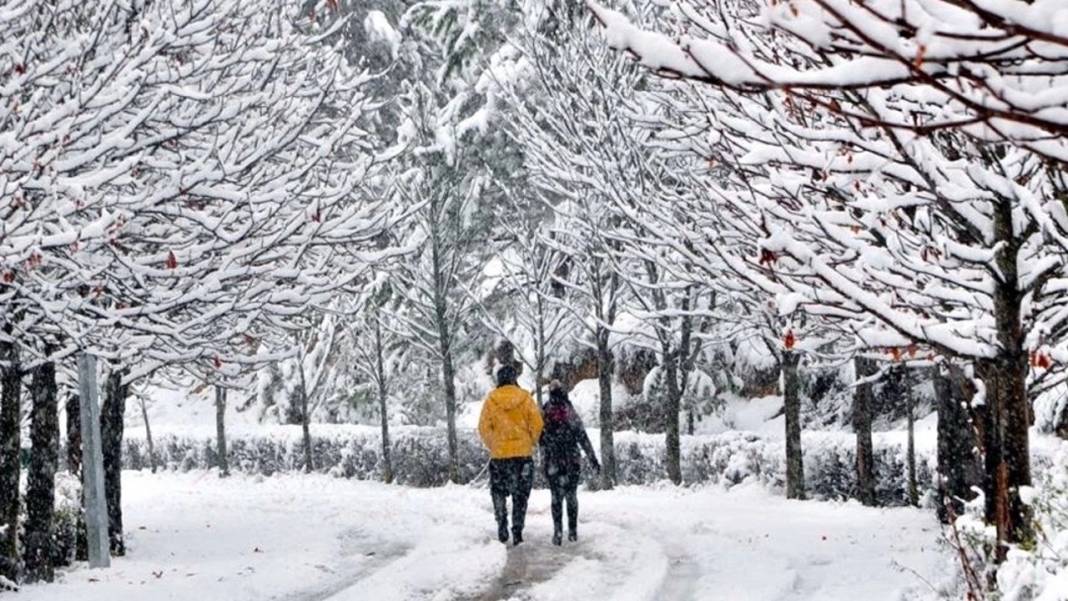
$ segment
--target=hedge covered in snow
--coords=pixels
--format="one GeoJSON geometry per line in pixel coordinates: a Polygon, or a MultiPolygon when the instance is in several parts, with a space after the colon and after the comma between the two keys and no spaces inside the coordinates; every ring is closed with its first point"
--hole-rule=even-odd
{"type": "MultiPolygon", "coordinates": [[[[773,489],[783,488],[785,471],[783,442],[744,432],[728,432],[720,435],[683,436],[683,472],[685,483],[717,483],[730,486],[746,481],[757,481],[773,489]]],[[[380,479],[382,470],[377,427],[315,425],[312,429],[315,469],[345,478],[380,479]]],[[[804,435],[804,458],[808,495],[826,499],[845,499],[854,495],[854,436],[841,432],[811,432],[804,435]]],[[[267,426],[231,433],[229,443],[231,469],[264,475],[304,469],[299,427],[267,426]]],[[[399,427],[391,431],[393,467],[397,483],[421,487],[443,485],[446,479],[447,455],[444,430],[426,427],[399,427]]],[[[650,484],[663,479],[666,473],[663,436],[622,431],[616,435],[617,469],[620,484],[650,484]]],[[[155,435],[156,463],[163,469],[184,471],[217,467],[214,434],[207,431],[172,431],[155,435]]],[[[875,456],[878,498],[883,505],[901,505],[907,501],[907,477],[904,435],[898,432],[875,435],[875,456]]],[[[473,431],[460,431],[461,475],[466,482],[485,476],[483,471],[488,457],[473,431]]],[[[920,491],[930,490],[934,468],[934,443],[921,436],[917,444],[917,478],[920,491]]],[[[130,469],[147,469],[149,465],[146,441],[131,431],[124,445],[125,466],[130,469]]]]}

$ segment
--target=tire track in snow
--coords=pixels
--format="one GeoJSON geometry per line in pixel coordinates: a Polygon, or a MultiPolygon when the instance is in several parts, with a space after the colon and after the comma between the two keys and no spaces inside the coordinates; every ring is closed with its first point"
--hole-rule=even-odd
{"type": "Polygon", "coordinates": [[[682,549],[668,548],[668,572],[655,599],[666,601],[691,601],[695,599],[698,590],[697,583],[701,575],[701,569],[696,560],[682,549]]]}
{"type": "MultiPolygon", "coordinates": [[[[684,545],[674,542],[686,537],[689,533],[677,532],[670,532],[652,527],[636,529],[635,524],[641,520],[627,522],[622,520],[606,519],[598,514],[599,519],[591,523],[605,524],[622,532],[637,533],[646,547],[654,547],[666,560],[666,566],[654,580],[656,586],[655,591],[650,594],[648,588],[644,594],[647,599],[659,601],[690,601],[696,598],[699,580],[702,574],[700,564],[686,549],[684,545]]],[[[638,592],[634,598],[641,598],[638,592]]]]}
{"type": "Polygon", "coordinates": [[[331,576],[308,589],[280,596],[271,596],[270,601],[325,601],[349,587],[356,581],[369,577],[408,552],[410,548],[398,543],[382,541],[365,535],[360,529],[354,528],[340,533],[341,556],[335,567],[320,565],[315,566],[331,576]],[[355,560],[355,565],[350,564],[355,560]]]}

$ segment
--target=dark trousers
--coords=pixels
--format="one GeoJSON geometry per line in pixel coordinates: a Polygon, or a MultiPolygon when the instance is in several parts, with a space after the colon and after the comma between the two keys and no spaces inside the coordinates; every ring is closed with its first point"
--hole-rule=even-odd
{"type": "Polygon", "coordinates": [[[489,467],[491,492],[495,516],[500,534],[508,532],[507,497],[512,496],[512,534],[521,536],[524,526],[528,500],[533,483],[534,469],[532,458],[526,457],[519,458],[491,459],[489,467]]]}
{"type": "Polygon", "coordinates": [[[565,501],[567,506],[568,528],[569,532],[574,534],[577,530],[578,510],[577,490],[579,482],[579,474],[565,472],[547,477],[551,494],[551,510],[555,533],[562,533],[563,505],[565,501]]]}

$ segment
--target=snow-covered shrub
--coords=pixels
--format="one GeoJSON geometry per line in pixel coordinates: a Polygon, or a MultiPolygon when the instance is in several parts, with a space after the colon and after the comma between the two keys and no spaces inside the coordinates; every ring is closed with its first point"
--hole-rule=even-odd
{"type": "MultiPolygon", "coordinates": [[[[758,482],[774,490],[783,489],[785,471],[783,442],[754,433],[734,432],[682,437],[682,469],[685,484],[711,483],[729,487],[744,482],[758,482]]],[[[379,429],[371,426],[313,424],[312,429],[314,459],[317,470],[343,478],[380,479],[382,472],[379,429]]],[[[855,495],[855,437],[841,432],[807,432],[803,438],[806,486],[809,497],[827,499],[847,499],[855,495]]],[[[232,432],[229,441],[230,467],[243,472],[267,475],[303,469],[299,426],[261,426],[253,430],[232,432]]],[[[443,485],[447,479],[447,448],[444,427],[397,426],[391,429],[392,463],[397,483],[419,487],[443,485]]],[[[666,479],[666,458],[663,435],[618,431],[615,436],[619,483],[643,485],[666,479]]],[[[877,498],[882,505],[900,505],[907,502],[907,476],[904,438],[894,433],[876,435],[874,448],[877,498]]],[[[210,469],[217,465],[213,434],[209,431],[160,433],[155,440],[159,464],[173,470],[210,469]]],[[[459,430],[459,460],[462,479],[470,482],[482,473],[489,457],[472,429],[459,430]]],[[[917,450],[917,478],[920,491],[931,489],[935,461],[933,449],[920,444],[917,450]]],[[[132,434],[125,442],[125,465],[131,469],[146,469],[148,465],[144,441],[132,434]]],[[[1046,447],[1038,444],[1034,461],[1036,473],[1047,470],[1046,447]]],[[[540,471],[535,485],[542,486],[540,471]]]]}
{"type": "Polygon", "coordinates": [[[77,542],[82,522],[81,493],[82,487],[79,478],[65,471],[56,474],[55,483],[55,512],[53,520],[54,544],[52,548],[52,561],[55,566],[65,566],[70,565],[74,562],[77,548],[77,542]]]}
{"type": "Polygon", "coordinates": [[[1035,539],[1031,543],[1009,548],[1001,565],[996,563],[997,537],[995,526],[985,521],[985,498],[980,490],[976,498],[965,504],[964,513],[945,529],[944,536],[960,561],[957,586],[966,598],[981,600],[1014,601],[1060,601],[1068,598],[1068,445],[1057,441],[1051,450],[1048,443],[1033,447],[1032,462],[1039,486],[1023,490],[1021,498],[1032,507],[1032,527],[1035,539]]]}
{"type": "Polygon", "coordinates": [[[1010,550],[1005,561],[997,570],[997,587],[1003,601],[1056,601],[1068,599],[1068,445],[1064,445],[1051,457],[1049,468],[1042,470],[1039,486],[1022,497],[1031,504],[1034,514],[1035,545],[1030,549],[1015,548],[1010,550]]]}

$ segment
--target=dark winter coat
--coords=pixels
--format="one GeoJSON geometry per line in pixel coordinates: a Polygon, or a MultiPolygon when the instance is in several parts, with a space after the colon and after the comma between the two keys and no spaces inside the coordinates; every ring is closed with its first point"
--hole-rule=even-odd
{"type": "Polygon", "coordinates": [[[549,400],[542,409],[544,427],[540,441],[545,475],[550,478],[560,475],[577,476],[581,470],[581,451],[584,451],[596,470],[600,468],[592,445],[579,415],[563,391],[552,391],[549,400]]]}

